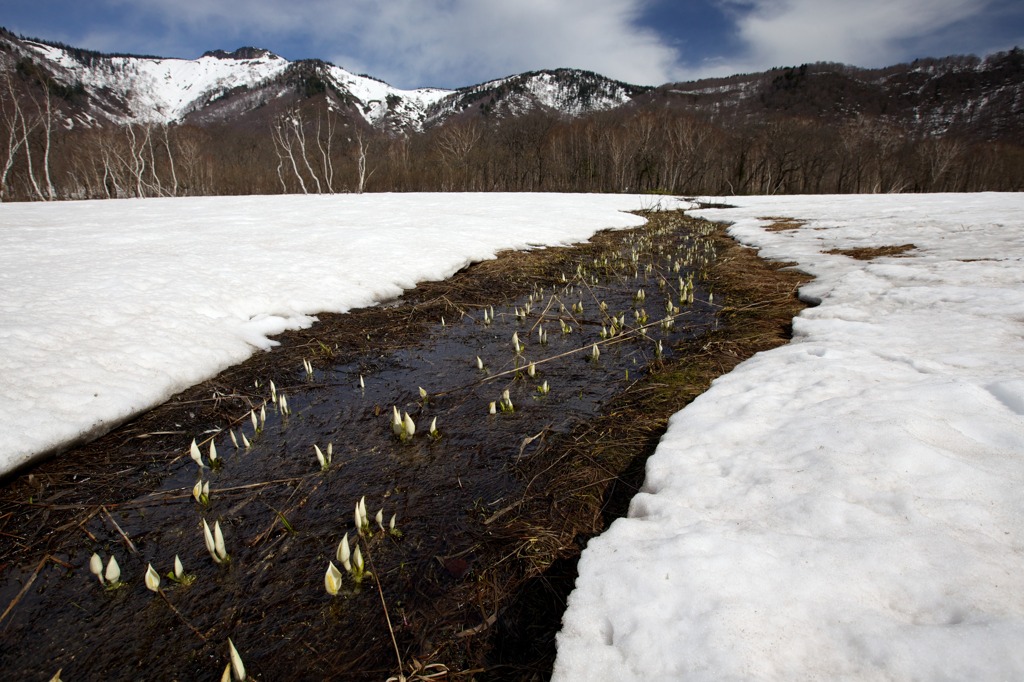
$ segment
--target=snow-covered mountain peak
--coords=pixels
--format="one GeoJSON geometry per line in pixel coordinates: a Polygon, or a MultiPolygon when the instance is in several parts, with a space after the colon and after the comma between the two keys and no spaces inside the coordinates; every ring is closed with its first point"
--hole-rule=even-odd
{"type": "Polygon", "coordinates": [[[205,52],[201,58],[213,58],[229,60],[249,60],[265,58],[274,59],[283,59],[283,58],[266,49],[248,46],[238,48],[232,52],[228,52],[218,49],[205,52]]]}
{"type": "Polygon", "coordinates": [[[37,42],[25,41],[27,47],[54,67],[54,76],[68,83],[80,83],[91,92],[108,92],[120,107],[104,107],[107,118],[120,122],[170,123],[181,120],[187,114],[238,87],[247,87],[280,74],[289,65],[288,61],[265,50],[242,48],[225,58],[209,53],[195,60],[168,58],[90,55],[90,59],[82,59],[65,49],[37,42]]]}
{"type": "Polygon", "coordinates": [[[515,116],[534,110],[548,110],[571,116],[577,116],[618,107],[630,101],[636,96],[651,89],[612,80],[592,72],[575,69],[556,69],[523,73],[460,89],[451,96],[438,103],[430,113],[433,118],[442,118],[474,108],[500,116],[515,116]]]}
{"type": "Polygon", "coordinates": [[[341,67],[319,60],[290,61],[264,48],[246,46],[230,51],[214,49],[195,59],[103,54],[48,42],[22,39],[5,31],[0,36],[0,48],[36,61],[58,81],[86,95],[88,110],[78,113],[75,119],[89,125],[106,120],[118,124],[195,122],[199,125],[258,117],[261,110],[273,116],[290,107],[302,107],[310,98],[324,96],[332,110],[358,116],[374,127],[400,132],[417,131],[454,115],[515,116],[535,109],[574,117],[621,106],[647,90],[585,71],[562,69],[526,73],[456,90],[433,88],[402,90],[369,76],[357,75],[341,67]]]}
{"type": "Polygon", "coordinates": [[[422,127],[428,108],[453,93],[453,91],[434,88],[427,88],[411,90],[400,90],[382,81],[366,76],[354,74],[338,66],[328,65],[327,75],[339,89],[346,90],[362,103],[362,114],[371,125],[381,125],[388,116],[407,123],[418,129],[422,127]]]}
{"type": "Polygon", "coordinates": [[[353,74],[345,69],[319,60],[290,61],[266,49],[246,45],[233,51],[212,50],[195,59],[108,55],[4,35],[14,52],[46,65],[55,79],[68,85],[79,85],[90,94],[94,110],[82,120],[110,120],[116,123],[176,123],[196,114],[207,121],[237,115],[283,95],[282,83],[312,84],[312,91],[333,91],[336,102],[345,102],[371,125],[382,127],[422,129],[428,108],[450,95],[453,91],[434,88],[402,90],[369,76],[353,74]],[[209,108],[211,104],[247,93],[242,99],[230,106],[209,108]]]}

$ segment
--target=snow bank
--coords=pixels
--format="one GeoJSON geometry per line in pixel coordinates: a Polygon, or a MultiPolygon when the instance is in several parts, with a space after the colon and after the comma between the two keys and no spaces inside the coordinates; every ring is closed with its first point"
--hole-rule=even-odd
{"type": "Polygon", "coordinates": [[[99,433],[273,344],[268,336],[313,323],[316,312],[339,312],[391,298],[420,281],[445,278],[467,264],[493,257],[497,250],[583,241],[602,228],[636,226],[644,221],[624,212],[652,206],[650,197],[535,194],[376,194],[366,195],[191,198],[0,205],[0,451],[0,473],[10,471],[41,453],[99,433]]]}
{"type": "Polygon", "coordinates": [[[821,302],[795,319],[793,343],[747,360],[676,416],[647,466],[646,482],[624,517],[585,549],[558,641],[555,682],[610,680],[987,680],[1024,678],[1024,310],[1024,195],[935,195],[727,198],[736,209],[700,211],[705,218],[734,222],[730,234],[770,258],[796,261],[816,278],[802,293],[821,302]],[[908,243],[918,247],[905,257],[860,261],[827,250],[908,243]],[[768,232],[761,217],[784,215],[809,221],[795,231],[768,232]]]}

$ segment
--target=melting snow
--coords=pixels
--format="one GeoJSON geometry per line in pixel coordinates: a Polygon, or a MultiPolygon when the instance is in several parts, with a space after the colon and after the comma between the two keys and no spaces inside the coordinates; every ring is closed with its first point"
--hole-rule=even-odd
{"type": "Polygon", "coordinates": [[[618,520],[585,548],[558,642],[554,680],[987,680],[1024,678],[1024,303],[1024,195],[1020,194],[739,197],[722,200],[739,208],[698,211],[698,215],[734,223],[730,234],[770,258],[791,261],[817,277],[802,294],[821,303],[795,318],[793,342],[744,362],[671,420],[669,429],[648,463],[643,489],[632,501],[628,518],[618,520]],[[907,244],[917,247],[904,256],[858,261],[829,249],[907,244]],[[797,230],[766,231],[763,216],[792,216],[809,221],[797,230]]]}

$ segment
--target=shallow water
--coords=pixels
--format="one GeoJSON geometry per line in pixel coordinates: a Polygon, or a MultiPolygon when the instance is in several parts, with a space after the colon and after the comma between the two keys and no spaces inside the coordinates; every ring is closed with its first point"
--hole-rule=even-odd
{"type": "MultiPolygon", "coordinates": [[[[232,431],[251,440],[251,447],[236,450],[226,431],[212,437],[224,465],[201,473],[211,490],[209,506],[201,507],[190,496],[199,471],[184,451],[156,492],[97,515],[83,525],[81,552],[62,558],[72,569],[44,569],[4,625],[0,667],[10,679],[47,679],[61,667],[64,679],[219,679],[227,660],[227,637],[231,637],[254,677],[267,680],[316,679],[355,670],[382,679],[395,671],[377,659],[362,658],[389,637],[372,579],[360,591],[346,574],[342,594],[332,598],[324,591],[324,573],[344,533],[354,538],[353,508],[364,495],[370,517],[383,508],[385,522],[395,513],[402,539],[377,531],[361,545],[379,578],[403,654],[429,651],[431,644],[415,623],[430,618],[431,600],[458,581],[473,580],[479,573],[476,551],[483,521],[520,500],[526,487],[516,463],[535,455],[551,438],[569,433],[647,371],[660,339],[666,359],[678,341],[700,335],[715,323],[715,306],[695,276],[694,303],[680,305],[679,282],[709,257],[702,237],[640,228],[622,252],[567,269],[565,284],[499,304],[497,291],[493,322],[484,324],[484,308],[467,309],[459,319],[439,320],[416,347],[374,354],[306,374],[299,366],[290,385],[275,387],[289,400],[290,416],[268,401],[266,423],[257,435],[245,414],[232,431]],[[196,582],[183,587],[163,579],[167,602],[145,589],[143,578],[148,562],[166,575],[177,553],[196,582]],[[118,557],[126,587],[107,592],[87,570],[91,552],[118,557]],[[215,566],[204,546],[200,520],[220,523],[231,562],[215,566]],[[416,422],[416,436],[401,443],[390,428],[393,406],[416,422]],[[598,335],[611,316],[625,315],[625,330],[608,340],[598,335]],[[508,390],[515,411],[489,414],[488,406],[508,390]],[[325,450],[333,443],[333,463],[322,472],[312,445],[325,450]],[[680,308],[670,329],[659,327],[668,300],[680,308]],[[645,336],[634,313],[642,308],[650,315],[645,336]],[[440,438],[431,438],[426,431],[436,416],[440,438]],[[519,354],[512,347],[513,332],[525,347],[519,354]],[[131,539],[137,552],[128,551],[121,533],[131,539]],[[540,327],[547,331],[547,344],[537,341],[540,327]],[[526,375],[530,361],[536,363],[536,377],[526,375]],[[599,344],[600,358],[589,359],[594,344],[599,344]],[[544,396],[537,389],[546,380],[551,390],[544,396]],[[563,335],[560,319],[573,329],[563,335]],[[690,263],[676,273],[675,262],[690,263]]],[[[25,566],[11,569],[0,592],[4,604],[11,601],[35,567],[25,566]]],[[[468,604],[463,627],[472,627],[484,618],[468,604]]],[[[206,460],[209,435],[195,434],[206,460]]],[[[257,388],[269,399],[269,385],[257,388]]]]}

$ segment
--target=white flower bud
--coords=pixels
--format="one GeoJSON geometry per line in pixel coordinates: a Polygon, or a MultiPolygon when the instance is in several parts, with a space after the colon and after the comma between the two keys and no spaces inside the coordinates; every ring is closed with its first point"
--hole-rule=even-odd
{"type": "Polygon", "coordinates": [[[121,572],[118,564],[114,556],[111,556],[108,562],[105,573],[106,581],[112,584],[118,583],[120,578],[121,572]]]}
{"type": "Polygon", "coordinates": [[[145,576],[145,584],[148,589],[154,592],[159,592],[161,579],[159,575],[152,566],[153,565],[149,564],[145,576]]]}
{"type": "Polygon", "coordinates": [[[244,665],[238,652],[230,638],[228,640],[231,666],[237,680],[242,681],[246,680],[246,671],[244,665]]]}
{"type": "Polygon", "coordinates": [[[201,468],[205,467],[204,462],[203,464],[202,455],[194,438],[190,446],[190,456],[197,464],[201,468]]]}
{"type": "Polygon", "coordinates": [[[335,565],[329,561],[329,566],[325,574],[324,582],[326,591],[332,596],[336,596],[340,590],[342,583],[342,575],[335,565]]]}
{"type": "Polygon", "coordinates": [[[103,565],[102,558],[97,553],[93,553],[90,559],[90,570],[99,580],[102,585],[104,583],[103,570],[103,565]]]}

